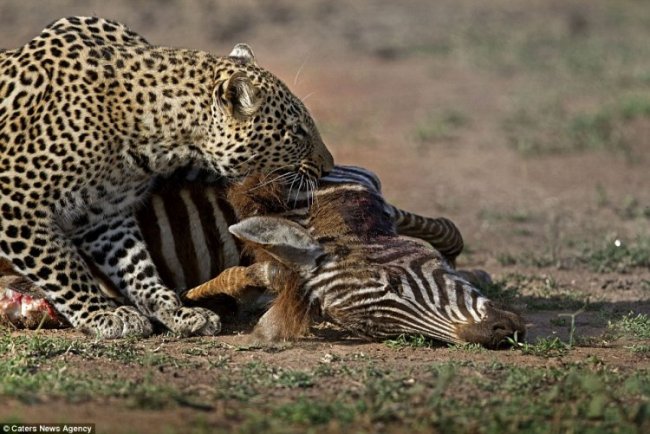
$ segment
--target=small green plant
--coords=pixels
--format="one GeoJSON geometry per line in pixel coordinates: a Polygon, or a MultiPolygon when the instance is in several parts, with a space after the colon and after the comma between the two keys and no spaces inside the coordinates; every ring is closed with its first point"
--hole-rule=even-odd
{"type": "Polygon", "coordinates": [[[523,354],[543,357],[547,358],[564,356],[570,348],[567,344],[563,342],[557,337],[548,337],[544,338],[538,338],[534,344],[524,342],[523,344],[511,338],[508,342],[512,345],[513,349],[519,349],[523,354]]]}
{"type": "Polygon", "coordinates": [[[461,344],[450,344],[449,346],[451,350],[471,353],[482,353],[488,351],[484,347],[479,344],[475,343],[463,343],[461,344]]]}
{"type": "Polygon", "coordinates": [[[580,113],[571,118],[567,126],[567,135],[574,149],[578,150],[591,149],[605,149],[609,147],[614,147],[621,146],[621,140],[619,128],[617,120],[611,111],[602,111],[594,113],[580,113]]]}
{"type": "Polygon", "coordinates": [[[390,348],[394,349],[405,348],[431,348],[435,346],[441,346],[430,339],[429,339],[421,335],[400,335],[398,337],[384,341],[384,344],[390,348]]]}
{"type": "Polygon", "coordinates": [[[628,335],[628,337],[640,339],[646,339],[650,338],[650,317],[645,314],[635,314],[634,312],[630,312],[618,320],[613,322],[611,320],[608,324],[609,329],[628,335]]]}
{"type": "Polygon", "coordinates": [[[577,311],[573,313],[568,313],[558,314],[559,317],[566,317],[570,318],[569,335],[569,339],[568,348],[571,349],[574,344],[574,336],[576,331],[575,322],[576,317],[584,312],[586,305],[577,311]]]}
{"type": "Polygon", "coordinates": [[[619,107],[620,117],[625,120],[633,120],[637,118],[650,117],[650,98],[642,96],[636,95],[627,98],[620,102],[619,107]]]}
{"type": "Polygon", "coordinates": [[[355,410],[349,406],[337,401],[331,402],[323,402],[319,400],[313,400],[302,397],[295,402],[282,405],[273,411],[273,415],[288,422],[310,425],[322,425],[334,420],[344,424],[351,423],[355,416],[355,410]]]}
{"type": "Polygon", "coordinates": [[[637,354],[650,355],[650,344],[634,344],[628,347],[627,347],[630,351],[637,354]]]}
{"type": "Polygon", "coordinates": [[[300,371],[284,371],[279,374],[277,381],[277,384],[284,387],[291,388],[306,388],[314,386],[313,375],[309,373],[300,371]]]}

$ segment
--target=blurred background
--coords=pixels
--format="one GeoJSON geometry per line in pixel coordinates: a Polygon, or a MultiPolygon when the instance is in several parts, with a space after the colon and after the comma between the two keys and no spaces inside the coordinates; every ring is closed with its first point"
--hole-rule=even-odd
{"type": "Polygon", "coordinates": [[[533,292],[553,291],[617,301],[650,299],[650,4],[642,0],[569,0],[489,1],[472,0],[348,1],[222,1],[210,0],[106,1],[72,0],[67,1],[1,0],[0,11],[1,45],[7,48],[22,45],[53,20],[68,15],[94,15],[120,20],[155,44],[202,49],[226,55],[237,42],[251,43],[259,63],[283,79],[310,109],[338,163],[366,166],[380,174],[387,198],[399,206],[425,214],[448,216],[458,223],[468,245],[460,265],[480,266],[533,292]]]}

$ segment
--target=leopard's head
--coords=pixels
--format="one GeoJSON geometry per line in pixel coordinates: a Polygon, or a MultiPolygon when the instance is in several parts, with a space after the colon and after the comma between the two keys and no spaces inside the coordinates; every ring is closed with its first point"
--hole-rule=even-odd
{"type": "Polygon", "coordinates": [[[333,168],[333,158],[326,147],[312,118],[304,104],[290,91],[286,85],[271,73],[257,66],[252,50],[246,44],[237,44],[228,57],[223,58],[215,74],[212,109],[213,123],[210,140],[213,144],[209,151],[215,156],[212,160],[216,169],[226,176],[237,177],[253,173],[266,173],[275,176],[285,175],[285,179],[305,181],[308,185],[333,168]]]}

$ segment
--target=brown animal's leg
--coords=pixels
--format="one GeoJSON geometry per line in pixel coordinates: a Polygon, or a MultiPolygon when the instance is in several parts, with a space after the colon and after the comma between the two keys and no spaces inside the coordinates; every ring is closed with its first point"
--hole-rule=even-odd
{"type": "Polygon", "coordinates": [[[246,288],[253,287],[261,287],[275,293],[283,291],[283,282],[289,280],[293,273],[282,265],[272,262],[259,262],[247,267],[243,266],[237,266],[226,269],[215,278],[188,291],[184,295],[185,298],[195,301],[213,296],[219,294],[227,295],[237,298],[243,293],[246,288]]]}
{"type": "Polygon", "coordinates": [[[297,274],[294,278],[285,282],[285,287],[283,291],[279,293],[271,308],[260,319],[254,330],[253,334],[254,338],[264,341],[269,342],[280,340],[294,339],[303,335],[307,332],[311,323],[309,298],[301,291],[297,274]]]}
{"type": "Polygon", "coordinates": [[[185,294],[186,298],[192,300],[200,300],[219,294],[225,294],[237,298],[243,294],[246,288],[253,287],[263,287],[270,291],[279,294],[271,308],[262,316],[254,330],[254,338],[265,341],[271,341],[294,338],[304,334],[310,325],[309,312],[309,300],[304,297],[300,290],[299,277],[297,273],[275,262],[259,262],[247,267],[238,266],[227,269],[214,279],[192,289],[185,294]]]}

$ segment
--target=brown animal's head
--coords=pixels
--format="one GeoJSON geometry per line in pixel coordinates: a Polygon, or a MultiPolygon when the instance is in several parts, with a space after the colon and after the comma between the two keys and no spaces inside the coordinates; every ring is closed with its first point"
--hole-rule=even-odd
{"type": "Polygon", "coordinates": [[[285,188],[255,179],[247,180],[230,190],[229,199],[243,221],[230,227],[231,233],[251,246],[258,261],[276,261],[296,273],[299,279],[290,286],[296,303],[287,303],[290,309],[275,304],[260,324],[273,324],[276,329],[289,315],[296,315],[295,305],[301,305],[304,312],[316,309],[320,314],[356,334],[371,339],[383,339],[403,334],[418,334],[451,343],[473,342],[495,349],[509,337],[523,338],[526,330],[523,321],[517,313],[495,307],[467,278],[455,271],[439,252],[419,242],[397,235],[385,202],[371,178],[367,183],[352,182],[336,169],[324,178],[315,194],[315,206],[310,207],[307,199],[298,199],[295,208],[287,205],[285,188]]]}
{"type": "MultiPolygon", "coordinates": [[[[384,339],[402,334],[418,334],[446,342],[458,343],[467,342],[478,343],[490,348],[499,347],[508,337],[525,336],[525,326],[518,314],[497,308],[472,285],[447,266],[438,253],[418,243],[394,237],[378,237],[367,242],[359,242],[347,237],[338,240],[312,233],[301,226],[283,218],[258,216],[248,218],[229,228],[234,235],[250,243],[300,276],[298,289],[292,289],[306,312],[316,307],[321,315],[360,336],[375,340],[384,339]]],[[[264,322],[277,325],[289,314],[280,307],[275,306],[264,316],[264,322]]]]}

